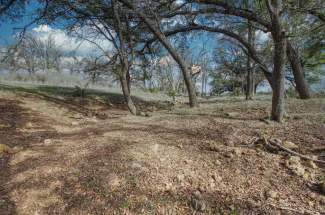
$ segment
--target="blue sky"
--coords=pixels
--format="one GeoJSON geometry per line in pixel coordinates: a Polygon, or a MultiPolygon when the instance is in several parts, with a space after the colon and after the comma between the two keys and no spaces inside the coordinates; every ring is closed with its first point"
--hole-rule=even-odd
{"type": "MultiPolygon", "coordinates": [[[[24,27],[28,24],[33,20],[33,15],[35,15],[35,11],[38,7],[38,3],[32,2],[26,6],[26,9],[24,13],[22,13],[20,17],[15,21],[11,21],[13,20],[6,19],[1,22],[0,23],[0,45],[4,45],[12,42],[14,38],[15,34],[19,33],[23,27],[24,27]]],[[[37,25],[33,25],[28,29],[30,29],[36,26],[37,25]]]]}

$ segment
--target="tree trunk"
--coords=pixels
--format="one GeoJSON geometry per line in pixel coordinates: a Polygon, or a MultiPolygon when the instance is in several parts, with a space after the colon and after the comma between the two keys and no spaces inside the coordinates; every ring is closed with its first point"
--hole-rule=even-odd
{"type": "Polygon", "coordinates": [[[131,78],[130,73],[128,68],[126,75],[127,84],[128,90],[130,93],[131,91],[131,84],[130,81],[131,83],[131,78]]]}
{"type": "Polygon", "coordinates": [[[284,103],[285,85],[285,75],[284,70],[286,46],[286,41],[284,29],[282,28],[281,17],[280,13],[282,6],[282,0],[266,0],[268,5],[268,9],[271,17],[272,29],[271,33],[272,35],[274,45],[273,58],[273,68],[272,81],[273,89],[272,100],[272,104],[271,119],[280,122],[282,121],[285,111],[284,103]]]}
{"type": "Polygon", "coordinates": [[[189,103],[190,107],[194,107],[198,106],[197,98],[195,88],[191,78],[191,75],[189,69],[186,64],[184,60],[182,58],[177,52],[171,45],[167,38],[159,31],[153,33],[155,33],[155,36],[157,36],[159,40],[164,46],[178,64],[182,72],[182,73],[189,98],[189,103]]]}
{"type": "Polygon", "coordinates": [[[309,88],[304,76],[304,73],[302,65],[300,60],[299,55],[290,42],[287,39],[287,45],[286,50],[287,56],[291,66],[296,85],[296,89],[301,99],[308,99],[311,97],[309,88]]]}
{"type": "Polygon", "coordinates": [[[126,73],[122,72],[124,73],[120,75],[120,81],[123,94],[125,101],[129,110],[133,115],[137,115],[138,113],[137,109],[133,102],[130,94],[129,87],[127,82],[126,73]]]}
{"type": "Polygon", "coordinates": [[[277,38],[274,42],[274,55],[273,59],[274,63],[273,76],[273,89],[272,102],[272,106],[271,119],[276,121],[281,122],[283,118],[285,109],[284,108],[284,104],[285,82],[285,75],[283,70],[284,64],[285,46],[285,42],[284,38],[280,39],[281,38],[277,38]]]}
{"type": "MultiPolygon", "coordinates": [[[[247,68],[246,85],[246,100],[252,100],[253,98],[253,92],[254,90],[252,68],[251,68],[252,66],[251,59],[250,55],[247,55],[247,62],[246,66],[247,68]]],[[[252,46],[254,47],[253,42],[253,36],[252,27],[250,21],[248,21],[248,43],[252,46]]]]}

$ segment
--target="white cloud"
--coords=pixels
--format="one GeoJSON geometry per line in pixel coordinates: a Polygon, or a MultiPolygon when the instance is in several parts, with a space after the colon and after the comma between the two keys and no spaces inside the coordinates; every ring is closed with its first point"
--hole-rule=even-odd
{"type": "Polygon", "coordinates": [[[262,31],[258,30],[256,34],[256,39],[257,43],[263,43],[267,42],[270,38],[270,33],[265,33],[262,31]]]}
{"type": "MultiPolygon", "coordinates": [[[[81,56],[85,56],[91,54],[102,54],[98,47],[92,43],[87,41],[83,41],[67,34],[64,30],[60,29],[55,29],[47,25],[40,25],[34,28],[33,28],[31,33],[41,40],[45,41],[46,40],[50,37],[53,39],[58,47],[65,52],[71,52],[75,51],[77,55],[81,56]]],[[[112,50],[112,44],[108,41],[104,39],[98,38],[94,40],[92,40],[101,46],[104,50],[112,50]]]]}

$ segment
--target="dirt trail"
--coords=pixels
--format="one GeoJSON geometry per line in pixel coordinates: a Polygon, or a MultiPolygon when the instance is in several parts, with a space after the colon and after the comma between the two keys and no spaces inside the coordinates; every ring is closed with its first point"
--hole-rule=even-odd
{"type": "Polygon", "coordinates": [[[294,142],[298,147],[299,153],[316,154],[315,150],[324,147],[325,133],[325,99],[313,100],[307,105],[303,101],[293,100],[288,103],[288,109],[294,114],[284,124],[266,123],[258,119],[266,115],[268,103],[261,101],[248,102],[222,101],[202,104],[200,109],[190,110],[183,108],[177,108],[172,111],[158,111],[153,113],[151,117],[139,117],[129,116],[125,110],[111,109],[106,111],[106,119],[87,117],[55,103],[30,95],[0,92],[0,107],[1,143],[20,148],[17,153],[0,157],[0,214],[184,214],[189,214],[195,211],[193,204],[193,193],[200,192],[200,200],[205,205],[200,214],[300,214],[325,214],[325,198],[315,186],[324,176],[324,166],[310,167],[307,162],[301,162],[306,171],[300,176],[293,173],[285,164],[290,158],[282,153],[275,154],[258,147],[241,147],[253,136],[264,135],[294,142]]]}

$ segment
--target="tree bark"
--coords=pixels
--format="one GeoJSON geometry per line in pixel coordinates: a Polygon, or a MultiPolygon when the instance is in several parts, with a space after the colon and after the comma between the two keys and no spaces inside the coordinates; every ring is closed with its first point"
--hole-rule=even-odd
{"type": "Polygon", "coordinates": [[[285,88],[285,78],[284,67],[285,61],[286,41],[284,29],[282,28],[281,17],[280,13],[282,5],[282,0],[266,0],[271,19],[272,27],[271,26],[272,31],[271,32],[273,40],[274,45],[273,62],[273,67],[272,82],[273,86],[272,103],[271,119],[281,123],[285,112],[284,102],[285,88]]]}
{"type": "MultiPolygon", "coordinates": [[[[247,68],[246,85],[246,100],[251,100],[253,99],[254,87],[253,81],[252,66],[251,58],[249,54],[247,54],[247,62],[246,66],[247,68]]],[[[248,21],[248,43],[253,47],[255,46],[252,44],[253,40],[253,36],[252,27],[250,21],[248,21]]]]}
{"type": "Polygon", "coordinates": [[[131,113],[131,114],[136,115],[138,114],[137,108],[136,107],[132,100],[128,85],[127,81],[126,74],[124,71],[120,76],[120,81],[123,94],[124,98],[128,108],[131,113]]]}
{"type": "Polygon", "coordinates": [[[287,45],[286,50],[287,56],[291,66],[296,85],[296,89],[301,99],[308,99],[311,97],[309,88],[304,76],[304,72],[303,69],[299,56],[298,52],[295,49],[290,42],[290,41],[287,40],[287,45]]]}
{"type": "Polygon", "coordinates": [[[119,57],[121,66],[121,70],[117,72],[119,72],[119,76],[121,84],[123,95],[126,103],[129,110],[133,115],[137,115],[138,113],[137,109],[132,100],[130,92],[129,72],[130,66],[126,49],[126,46],[123,33],[122,32],[122,23],[121,23],[119,15],[117,6],[115,1],[112,1],[113,5],[113,11],[115,19],[116,24],[117,36],[118,36],[120,45],[118,47],[116,44],[116,49],[117,49],[119,53],[119,57]]]}

